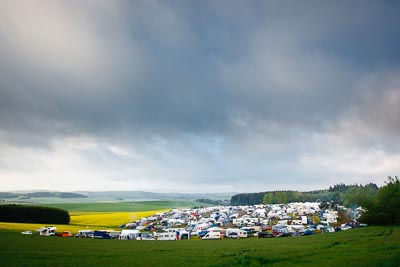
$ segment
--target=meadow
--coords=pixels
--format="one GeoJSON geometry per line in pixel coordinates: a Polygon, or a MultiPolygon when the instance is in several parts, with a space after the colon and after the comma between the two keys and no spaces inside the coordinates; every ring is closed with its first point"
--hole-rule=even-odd
{"type": "MultiPolygon", "coordinates": [[[[71,221],[69,225],[63,224],[51,224],[56,227],[57,227],[57,231],[61,232],[65,230],[71,231],[72,233],[76,233],[80,230],[89,229],[93,230],[98,229],[106,229],[113,228],[117,230],[119,225],[134,221],[145,217],[153,215],[158,212],[168,211],[166,210],[159,210],[136,212],[70,212],[71,221]]],[[[44,224],[22,223],[10,223],[0,222],[0,230],[23,231],[29,230],[34,231],[44,226],[44,224]]]]}
{"type": "Polygon", "coordinates": [[[400,227],[368,227],[333,233],[316,235],[312,236],[262,239],[252,238],[236,240],[220,240],[214,241],[192,240],[170,241],[131,241],[82,239],[38,236],[37,235],[27,236],[11,231],[0,230],[0,266],[175,266],[266,266],[353,266],[400,266],[400,227]]]}
{"type": "MultiPolygon", "coordinates": [[[[134,221],[144,217],[150,216],[160,212],[168,211],[172,208],[192,207],[201,204],[201,203],[190,201],[144,201],[140,202],[113,202],[81,203],[68,203],[46,204],[39,204],[37,205],[64,209],[68,210],[71,218],[70,225],[51,224],[58,228],[58,231],[68,230],[76,234],[78,230],[87,229],[106,229],[113,228],[117,230],[119,225],[134,221]]],[[[41,224],[8,223],[0,222],[0,230],[22,231],[29,230],[35,231],[45,225],[41,224]]]]}
{"type": "Polygon", "coordinates": [[[186,207],[203,206],[208,204],[191,201],[140,201],[136,202],[104,202],[82,203],[57,203],[53,204],[49,203],[41,203],[36,205],[58,208],[64,209],[70,212],[134,212],[167,209],[179,208],[186,207]]]}

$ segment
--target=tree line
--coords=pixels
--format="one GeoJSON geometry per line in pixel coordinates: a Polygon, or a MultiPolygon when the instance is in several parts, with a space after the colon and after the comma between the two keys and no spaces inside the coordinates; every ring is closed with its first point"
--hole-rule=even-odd
{"type": "Polygon", "coordinates": [[[353,208],[361,206],[367,210],[360,219],[360,222],[376,225],[400,225],[400,179],[396,176],[393,177],[389,176],[384,186],[379,188],[376,184],[371,183],[364,185],[346,185],[342,183],[333,186],[326,190],[319,190],[307,192],[291,191],[275,191],[252,193],[243,193],[232,196],[231,201],[231,205],[241,205],[270,204],[283,204],[293,202],[317,202],[335,204],[353,208]]]}
{"type": "Polygon", "coordinates": [[[214,200],[205,198],[202,198],[194,200],[197,202],[204,203],[216,206],[224,205],[223,206],[231,204],[229,203],[231,202],[227,199],[223,200],[214,200]]]}
{"type": "Polygon", "coordinates": [[[5,199],[16,198],[23,197],[21,198],[40,197],[50,197],[69,198],[88,198],[88,196],[81,194],[77,193],[65,192],[42,192],[22,193],[2,192],[0,192],[0,198],[5,199]]]}
{"type": "Polygon", "coordinates": [[[378,186],[376,184],[370,183],[366,185],[346,185],[341,183],[330,187],[329,189],[304,192],[287,190],[285,191],[272,191],[253,193],[245,193],[237,194],[231,197],[231,205],[245,205],[268,204],[284,204],[292,202],[332,202],[338,205],[342,205],[350,207],[355,206],[365,206],[373,202],[375,196],[378,190],[378,186]]]}
{"type": "Polygon", "coordinates": [[[0,205],[0,221],[3,222],[29,223],[34,223],[57,224],[69,224],[70,220],[70,216],[68,211],[61,209],[57,208],[34,206],[19,205],[13,204],[7,205],[0,205]]]}

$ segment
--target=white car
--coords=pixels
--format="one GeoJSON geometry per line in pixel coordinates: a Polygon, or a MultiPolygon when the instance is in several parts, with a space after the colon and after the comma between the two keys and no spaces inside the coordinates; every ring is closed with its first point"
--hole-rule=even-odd
{"type": "Polygon", "coordinates": [[[202,236],[202,240],[219,240],[221,239],[221,235],[220,232],[211,232],[207,233],[203,238],[202,236]]]}
{"type": "Polygon", "coordinates": [[[22,234],[27,235],[31,235],[34,233],[31,231],[24,231],[22,232],[20,233],[22,234]]]}

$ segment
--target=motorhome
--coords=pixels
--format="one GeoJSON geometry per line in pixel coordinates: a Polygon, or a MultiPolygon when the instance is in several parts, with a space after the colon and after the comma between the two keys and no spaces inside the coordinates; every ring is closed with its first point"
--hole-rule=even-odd
{"type": "Polygon", "coordinates": [[[37,230],[38,233],[39,231],[39,235],[46,236],[50,236],[55,235],[55,231],[56,233],[57,228],[53,226],[46,226],[44,227],[43,227],[37,230]]]}
{"type": "Polygon", "coordinates": [[[221,237],[221,238],[226,236],[226,229],[225,229],[218,227],[210,227],[212,228],[208,228],[207,231],[210,232],[219,232],[221,237]]]}

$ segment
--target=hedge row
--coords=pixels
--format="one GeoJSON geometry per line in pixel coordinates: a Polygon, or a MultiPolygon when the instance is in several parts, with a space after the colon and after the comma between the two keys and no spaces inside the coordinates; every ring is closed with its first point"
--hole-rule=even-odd
{"type": "Polygon", "coordinates": [[[33,223],[58,224],[69,224],[70,218],[68,211],[62,209],[46,207],[9,204],[11,205],[0,205],[0,221],[3,222],[33,223]]]}

